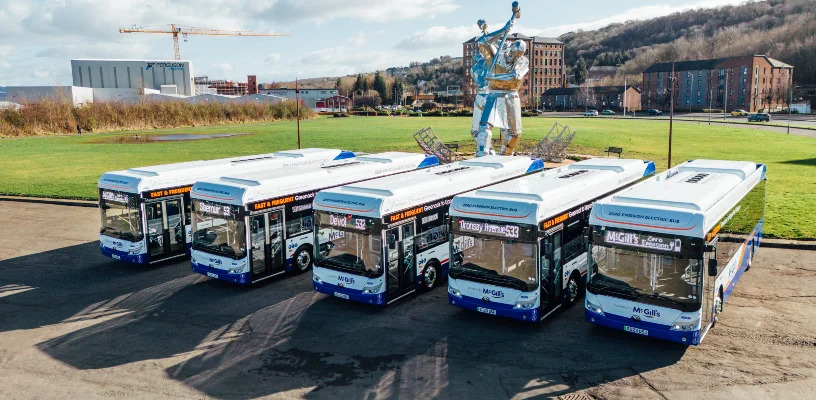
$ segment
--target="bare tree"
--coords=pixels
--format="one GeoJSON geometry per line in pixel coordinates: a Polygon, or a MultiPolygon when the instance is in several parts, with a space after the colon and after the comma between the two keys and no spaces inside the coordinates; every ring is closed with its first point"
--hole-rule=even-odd
{"type": "Polygon", "coordinates": [[[596,102],[595,91],[588,85],[583,85],[578,89],[577,96],[579,105],[583,104],[585,107],[585,112],[591,106],[595,108],[597,101],[596,102]]]}

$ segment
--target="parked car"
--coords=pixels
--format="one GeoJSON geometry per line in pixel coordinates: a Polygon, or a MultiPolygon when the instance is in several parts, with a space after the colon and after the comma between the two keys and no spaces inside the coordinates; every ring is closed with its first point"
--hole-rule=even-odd
{"type": "Polygon", "coordinates": [[[651,115],[657,116],[662,115],[662,111],[657,109],[651,109],[649,110],[648,111],[648,115],[653,116],[651,115]]]}
{"type": "Polygon", "coordinates": [[[731,112],[732,117],[733,116],[748,116],[748,112],[744,110],[741,109],[737,109],[731,112]]]}
{"type": "Polygon", "coordinates": [[[582,115],[587,116],[598,116],[598,111],[596,110],[588,110],[582,115]]]}
{"type": "Polygon", "coordinates": [[[758,114],[753,114],[748,116],[747,120],[749,121],[747,122],[769,122],[771,118],[770,114],[764,113],[756,113],[758,114]]]}
{"type": "Polygon", "coordinates": [[[611,110],[607,109],[608,110],[603,110],[601,114],[604,115],[615,115],[615,112],[611,110]]]}

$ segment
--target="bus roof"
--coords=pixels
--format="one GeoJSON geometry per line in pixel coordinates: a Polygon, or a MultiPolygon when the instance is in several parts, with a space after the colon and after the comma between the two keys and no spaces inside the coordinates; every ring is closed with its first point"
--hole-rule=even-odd
{"type": "Polygon", "coordinates": [[[696,160],[681,164],[654,177],[597,202],[593,208],[590,223],[594,225],[623,228],[694,237],[702,237],[754,187],[765,176],[765,166],[754,162],[736,161],[696,160]]]}
{"type": "Polygon", "coordinates": [[[627,159],[597,158],[582,161],[558,168],[504,182],[456,196],[451,204],[450,215],[455,216],[528,224],[536,224],[561,212],[567,211],[588,201],[602,196],[653,173],[655,165],[649,161],[627,159]]]}
{"type": "Polygon", "coordinates": [[[283,151],[273,153],[211,160],[202,160],[154,166],[133,168],[126,170],[109,172],[102,175],[98,182],[99,188],[115,190],[133,193],[138,193],[149,190],[170,188],[194,184],[198,180],[217,177],[237,172],[265,169],[273,169],[322,164],[334,160],[341,160],[356,157],[352,152],[334,149],[308,148],[306,149],[283,151]]]}
{"type": "Polygon", "coordinates": [[[436,165],[438,161],[437,157],[423,154],[396,152],[387,152],[358,157],[351,159],[327,163],[321,166],[304,167],[289,169],[284,172],[280,170],[272,170],[242,173],[214,179],[198,181],[191,191],[191,197],[231,204],[240,205],[331,187],[436,165]]]}
{"type": "Polygon", "coordinates": [[[541,160],[525,157],[503,156],[493,155],[406,173],[347,185],[322,191],[316,196],[314,204],[315,209],[353,214],[377,218],[398,211],[436,200],[443,199],[497,181],[523,175],[527,173],[543,169],[544,164],[541,160]]]}

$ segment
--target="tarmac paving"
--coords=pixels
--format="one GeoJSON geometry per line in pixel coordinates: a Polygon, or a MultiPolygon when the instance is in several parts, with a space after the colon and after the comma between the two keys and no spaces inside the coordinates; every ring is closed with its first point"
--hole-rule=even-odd
{"type": "Polygon", "coordinates": [[[239,287],[192,273],[187,259],[150,266],[129,265],[100,256],[97,244],[99,213],[94,208],[0,201],[0,398],[246,398],[255,397],[323,399],[447,398],[502,399],[546,398],[653,399],[744,398],[803,399],[816,391],[816,252],[763,248],[727,303],[720,321],[699,347],[686,347],[594,326],[585,322],[581,305],[557,312],[539,325],[484,316],[449,306],[444,289],[417,295],[380,309],[313,293],[309,274],[271,279],[253,287],[239,287]]]}

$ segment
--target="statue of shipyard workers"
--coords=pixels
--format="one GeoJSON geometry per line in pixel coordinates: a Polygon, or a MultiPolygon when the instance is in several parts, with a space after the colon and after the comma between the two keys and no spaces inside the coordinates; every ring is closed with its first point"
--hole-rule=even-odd
{"type": "Polygon", "coordinates": [[[492,147],[492,127],[497,126],[501,129],[502,145],[500,154],[511,155],[521,133],[521,106],[518,92],[529,69],[529,61],[524,55],[527,49],[526,43],[520,40],[506,44],[506,37],[513,25],[515,19],[520,17],[520,10],[517,2],[513,2],[513,16],[503,28],[495,32],[486,33],[487,27],[483,19],[477,22],[483,34],[478,40],[479,52],[474,56],[473,77],[478,90],[474,105],[473,123],[471,132],[477,143],[476,157],[480,157],[489,154],[494,154],[492,147]],[[495,44],[500,35],[501,41],[497,48],[495,44]]]}

